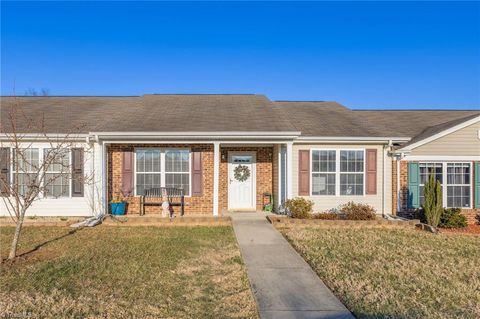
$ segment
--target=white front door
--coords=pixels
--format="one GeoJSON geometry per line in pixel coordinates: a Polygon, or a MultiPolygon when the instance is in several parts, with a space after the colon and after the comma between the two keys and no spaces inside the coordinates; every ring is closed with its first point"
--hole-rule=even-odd
{"type": "Polygon", "coordinates": [[[254,152],[229,152],[228,173],[228,210],[256,210],[256,202],[255,198],[256,190],[256,157],[254,152]]]}

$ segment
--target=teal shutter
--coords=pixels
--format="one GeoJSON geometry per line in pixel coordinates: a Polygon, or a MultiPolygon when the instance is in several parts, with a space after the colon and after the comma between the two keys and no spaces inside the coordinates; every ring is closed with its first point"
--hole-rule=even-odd
{"type": "Polygon", "coordinates": [[[408,165],[408,208],[418,208],[419,206],[419,170],[418,163],[416,162],[409,162],[408,165]]]}
{"type": "Polygon", "coordinates": [[[475,186],[475,202],[474,204],[475,208],[480,208],[480,162],[475,162],[475,174],[474,172],[475,178],[474,184],[475,186]]]}

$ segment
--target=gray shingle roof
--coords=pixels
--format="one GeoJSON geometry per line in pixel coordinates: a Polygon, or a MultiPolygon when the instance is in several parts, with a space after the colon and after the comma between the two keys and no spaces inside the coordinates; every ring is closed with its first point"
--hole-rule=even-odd
{"type": "Polygon", "coordinates": [[[1,101],[2,115],[2,127],[6,128],[7,120],[6,114],[16,99],[22,110],[31,118],[45,117],[45,129],[47,133],[71,132],[72,127],[81,127],[84,133],[93,132],[134,131],[149,132],[153,131],[170,132],[189,131],[194,132],[249,131],[295,131],[293,125],[280,114],[271,108],[271,103],[264,95],[251,95],[146,95],[135,97],[2,97],[1,101]]]}
{"type": "MultiPolygon", "coordinates": [[[[352,110],[335,102],[315,102],[271,101],[263,95],[227,95],[223,94],[185,95],[166,94],[123,97],[0,97],[2,131],[8,129],[8,110],[14,105],[19,105],[24,114],[31,119],[44,118],[45,133],[68,133],[79,127],[81,132],[180,132],[184,131],[197,132],[220,132],[227,131],[250,132],[256,131],[277,132],[291,132],[300,131],[303,136],[342,137],[404,137],[418,139],[448,127],[453,123],[462,122],[472,116],[480,115],[480,111],[436,110],[352,110]]],[[[39,128],[28,128],[25,119],[17,130],[27,133],[39,132],[39,128]]]]}
{"type": "Polygon", "coordinates": [[[367,137],[403,137],[412,138],[421,133],[428,127],[471,116],[480,115],[480,111],[444,110],[351,110],[335,102],[273,102],[275,106],[285,117],[290,119],[297,130],[302,132],[302,136],[367,137]]]}

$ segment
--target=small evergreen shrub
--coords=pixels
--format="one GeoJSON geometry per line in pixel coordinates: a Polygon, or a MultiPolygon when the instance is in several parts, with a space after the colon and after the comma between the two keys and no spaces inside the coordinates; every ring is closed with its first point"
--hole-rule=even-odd
{"type": "Polygon", "coordinates": [[[444,228],[464,228],[468,226],[467,218],[464,216],[460,214],[461,210],[460,208],[445,208],[442,213],[438,226],[444,228]]]}
{"type": "Polygon", "coordinates": [[[376,213],[375,209],[371,206],[367,204],[355,203],[352,201],[340,206],[340,210],[344,215],[346,220],[376,220],[376,213]]]}
{"type": "Polygon", "coordinates": [[[292,218],[305,219],[311,218],[311,215],[314,203],[313,202],[302,197],[295,197],[297,198],[290,199],[285,202],[285,206],[288,210],[290,213],[292,218]]]}
{"type": "Polygon", "coordinates": [[[436,228],[438,225],[443,211],[442,202],[442,194],[441,185],[439,181],[435,179],[433,173],[430,177],[429,181],[426,182],[424,188],[424,197],[425,199],[423,207],[426,223],[431,226],[436,228]]]}

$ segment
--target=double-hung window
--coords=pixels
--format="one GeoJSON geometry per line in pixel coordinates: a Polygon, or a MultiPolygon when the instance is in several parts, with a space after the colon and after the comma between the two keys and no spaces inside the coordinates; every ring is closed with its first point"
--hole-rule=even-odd
{"type": "Polygon", "coordinates": [[[18,154],[14,154],[15,158],[14,162],[14,173],[13,180],[15,183],[16,179],[14,178],[18,178],[18,193],[23,196],[27,194],[29,187],[38,185],[38,171],[40,166],[39,149],[37,148],[26,148],[20,150],[18,154]],[[15,166],[15,163],[18,163],[18,170],[15,166]],[[18,161],[16,160],[16,156],[18,156],[18,161]]]}
{"type": "Polygon", "coordinates": [[[185,196],[190,194],[190,151],[183,149],[138,149],[136,152],[136,195],[143,195],[148,190],[154,188],[166,187],[183,188],[185,196]]]}
{"type": "Polygon", "coordinates": [[[468,208],[471,204],[471,163],[419,163],[419,175],[420,179],[419,188],[419,193],[420,205],[423,205],[425,201],[424,192],[425,183],[429,180],[432,174],[441,184],[443,199],[443,206],[448,207],[468,208]]]}
{"type": "Polygon", "coordinates": [[[364,150],[312,150],[311,157],[311,195],[340,195],[344,196],[357,195],[364,195],[364,150]]]}
{"type": "Polygon", "coordinates": [[[336,150],[313,150],[312,153],[312,195],[335,195],[336,181],[336,150]]]}
{"type": "Polygon", "coordinates": [[[190,177],[189,168],[190,168],[189,161],[189,150],[165,150],[165,186],[168,187],[180,188],[184,190],[186,196],[189,194],[190,177]]]}
{"type": "Polygon", "coordinates": [[[446,207],[470,207],[470,194],[471,190],[470,181],[470,163],[447,163],[447,196],[446,207]]]}
{"type": "Polygon", "coordinates": [[[162,170],[161,169],[161,151],[156,149],[147,149],[143,150],[136,150],[136,186],[137,194],[140,195],[145,194],[145,191],[154,188],[159,188],[161,185],[162,170]]]}
{"type": "Polygon", "coordinates": [[[340,195],[363,195],[364,181],[364,150],[341,150],[340,153],[340,195]]]}
{"type": "Polygon", "coordinates": [[[45,192],[44,196],[49,197],[70,197],[70,172],[71,171],[70,164],[70,149],[65,149],[61,150],[55,149],[44,149],[43,154],[45,173],[44,180],[43,180],[45,192]]]}
{"type": "Polygon", "coordinates": [[[423,205],[425,201],[424,192],[424,188],[426,182],[427,184],[432,174],[436,180],[438,180],[442,186],[443,190],[443,163],[419,163],[419,175],[420,179],[419,188],[419,195],[420,205],[423,205]]]}

